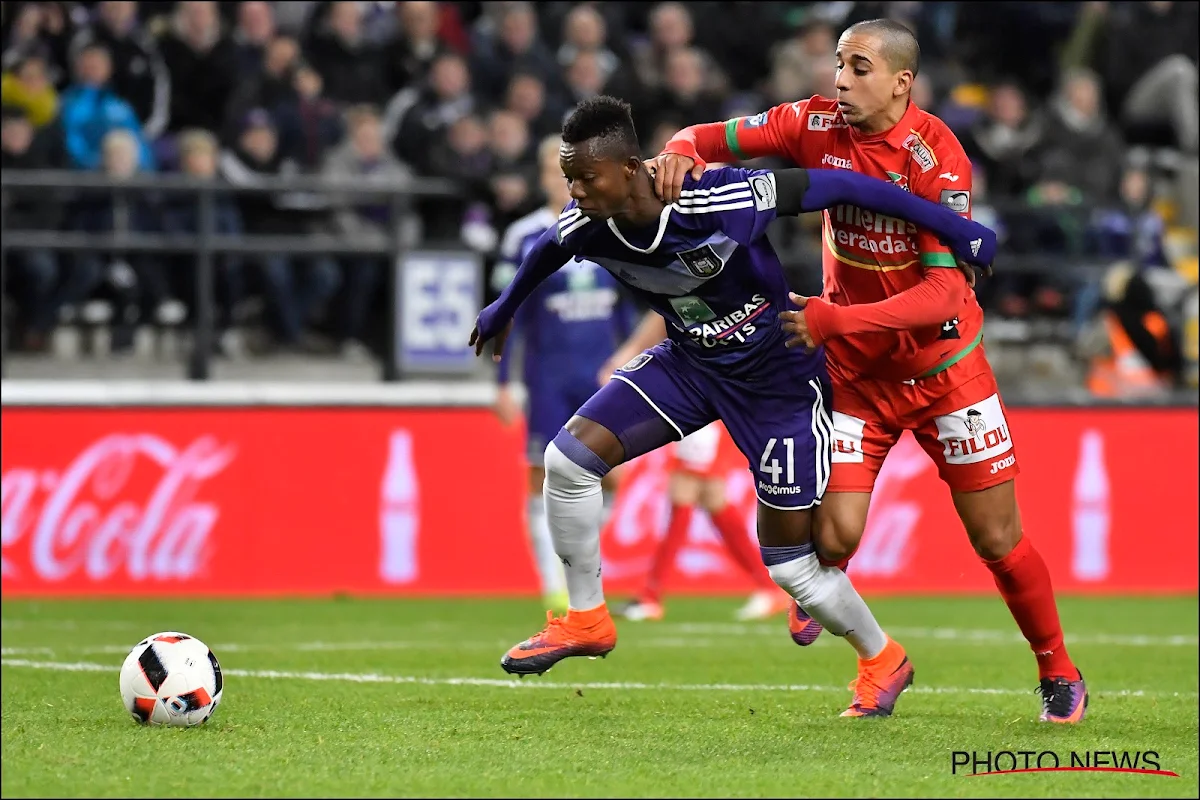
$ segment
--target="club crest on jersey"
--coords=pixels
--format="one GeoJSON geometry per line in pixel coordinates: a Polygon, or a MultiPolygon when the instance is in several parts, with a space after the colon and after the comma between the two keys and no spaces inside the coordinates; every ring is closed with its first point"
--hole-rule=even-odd
{"type": "Polygon", "coordinates": [[[707,279],[717,275],[724,268],[724,262],[710,245],[704,245],[695,249],[678,253],[677,256],[690,273],[698,278],[707,279]]]}
{"type": "Polygon", "coordinates": [[[905,139],[902,144],[903,148],[910,151],[912,158],[918,165],[923,173],[927,172],[936,167],[938,162],[932,151],[926,144],[919,134],[913,131],[905,139]]]}
{"type": "Polygon", "coordinates": [[[893,184],[907,192],[911,192],[909,185],[907,176],[901,175],[897,173],[889,171],[886,171],[889,181],[893,184]]]}

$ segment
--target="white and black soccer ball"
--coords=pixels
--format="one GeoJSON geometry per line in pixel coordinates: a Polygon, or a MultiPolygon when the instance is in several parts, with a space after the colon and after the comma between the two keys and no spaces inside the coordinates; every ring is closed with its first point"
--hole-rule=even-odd
{"type": "Polygon", "coordinates": [[[222,672],[217,659],[207,645],[190,635],[169,631],[155,634],[139,642],[125,659],[120,672],[120,691],[126,708],[141,724],[186,727],[200,725],[209,719],[221,701],[223,688],[222,672]]]}

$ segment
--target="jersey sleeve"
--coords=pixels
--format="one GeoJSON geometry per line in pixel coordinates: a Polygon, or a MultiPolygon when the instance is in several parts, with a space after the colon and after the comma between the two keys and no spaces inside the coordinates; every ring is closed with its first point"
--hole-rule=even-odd
{"type": "MultiPolygon", "coordinates": [[[[905,142],[905,146],[912,154],[912,163],[920,170],[912,184],[913,194],[936,203],[966,219],[971,219],[972,167],[960,143],[951,135],[939,137],[932,144],[914,130],[905,142]]],[[[950,248],[935,233],[920,227],[917,234],[917,243],[923,267],[956,267],[956,260],[950,248]]]]}
{"type": "Polygon", "coordinates": [[[699,181],[687,180],[675,207],[680,213],[690,216],[696,228],[712,232],[720,231],[739,244],[747,245],[765,235],[768,227],[776,219],[778,198],[775,175],[771,171],[723,167],[705,172],[699,181]]]}
{"type": "Polygon", "coordinates": [[[773,156],[788,159],[799,166],[803,166],[802,138],[808,119],[808,100],[776,106],[755,116],[733,118],[721,123],[710,123],[691,126],[677,133],[666,145],[664,152],[688,156],[706,162],[723,162],[773,156]]]}

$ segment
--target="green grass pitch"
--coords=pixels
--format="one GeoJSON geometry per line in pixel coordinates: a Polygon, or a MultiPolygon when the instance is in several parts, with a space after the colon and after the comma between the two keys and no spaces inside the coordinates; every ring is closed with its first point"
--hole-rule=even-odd
{"type": "Polygon", "coordinates": [[[782,618],[746,625],[731,621],[739,599],[669,599],[667,619],[659,623],[619,623],[619,646],[606,660],[568,659],[545,676],[518,681],[499,670],[500,655],[544,623],[537,602],[461,600],[200,601],[3,602],[2,787],[3,797],[274,796],[734,797],[867,796],[1194,797],[1198,796],[1197,602],[1189,599],[1061,599],[1070,650],[1089,681],[1092,702],[1084,724],[1074,727],[1039,724],[1034,660],[998,598],[874,599],[871,603],[884,627],[907,647],[917,678],[889,720],[841,719],[855,662],[849,645],[827,635],[807,650],[792,645],[782,618]],[[191,730],[141,728],[123,711],[116,672],[130,646],[159,630],[182,630],[211,645],[226,672],[224,701],[208,724],[191,730]],[[1182,776],[1094,773],[1044,773],[973,777],[951,773],[953,751],[1156,751],[1162,768],[1182,776]]]}

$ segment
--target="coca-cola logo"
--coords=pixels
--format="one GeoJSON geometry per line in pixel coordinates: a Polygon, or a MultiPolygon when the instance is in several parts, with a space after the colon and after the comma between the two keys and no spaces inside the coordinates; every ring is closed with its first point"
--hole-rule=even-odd
{"type": "Polygon", "coordinates": [[[194,577],[205,564],[210,534],[220,516],[217,504],[196,498],[203,483],[224,470],[237,454],[233,444],[221,445],[214,436],[202,436],[181,449],[154,434],[108,434],[83,451],[63,469],[13,466],[2,475],[2,574],[5,579],[29,578],[26,569],[44,581],[61,581],[79,573],[98,581],[121,573],[134,580],[176,580],[194,577]]]}

